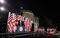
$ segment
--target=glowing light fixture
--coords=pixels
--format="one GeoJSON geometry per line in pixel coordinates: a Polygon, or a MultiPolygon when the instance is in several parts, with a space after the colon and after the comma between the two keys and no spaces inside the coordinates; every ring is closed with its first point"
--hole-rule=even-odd
{"type": "Polygon", "coordinates": [[[23,27],[21,25],[19,28],[19,31],[23,31],[23,27]]]}
{"type": "Polygon", "coordinates": [[[2,11],[5,11],[5,8],[4,7],[0,7],[1,12],[2,11]]]}
{"type": "Polygon", "coordinates": [[[1,4],[5,3],[5,0],[0,0],[0,3],[3,3],[1,4]]]}

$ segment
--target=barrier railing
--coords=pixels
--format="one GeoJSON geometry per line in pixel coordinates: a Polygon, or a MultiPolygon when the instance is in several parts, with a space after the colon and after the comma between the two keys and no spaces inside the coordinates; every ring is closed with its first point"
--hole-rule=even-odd
{"type": "Polygon", "coordinates": [[[50,36],[49,37],[47,33],[41,33],[35,32],[37,33],[31,32],[22,32],[18,33],[0,33],[0,38],[60,38],[60,37],[52,35],[50,36]]]}

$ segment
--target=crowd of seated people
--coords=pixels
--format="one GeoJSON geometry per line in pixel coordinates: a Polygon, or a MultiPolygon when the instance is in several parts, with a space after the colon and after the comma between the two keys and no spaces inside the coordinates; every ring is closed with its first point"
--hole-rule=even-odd
{"type": "Polygon", "coordinates": [[[48,35],[52,35],[56,33],[56,28],[49,28],[49,26],[46,30],[44,27],[39,27],[41,28],[37,28],[39,29],[34,32],[36,32],[47,33],[48,35]]]}

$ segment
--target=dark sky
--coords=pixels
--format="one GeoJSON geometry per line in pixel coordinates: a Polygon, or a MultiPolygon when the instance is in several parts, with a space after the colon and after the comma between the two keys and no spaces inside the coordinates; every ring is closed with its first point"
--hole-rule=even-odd
{"type": "Polygon", "coordinates": [[[55,5],[54,1],[41,0],[9,0],[7,1],[10,6],[10,7],[9,11],[10,9],[13,13],[14,12],[18,11],[16,12],[20,11],[20,7],[23,6],[24,9],[32,10],[34,13],[34,14],[38,16],[38,15],[42,15],[40,16],[44,15],[48,15],[46,16],[53,15],[57,14],[56,13],[56,3],[55,5]],[[41,14],[39,14],[39,13],[40,13],[41,14]],[[53,14],[53,13],[54,13],[55,14],[53,14]]]}

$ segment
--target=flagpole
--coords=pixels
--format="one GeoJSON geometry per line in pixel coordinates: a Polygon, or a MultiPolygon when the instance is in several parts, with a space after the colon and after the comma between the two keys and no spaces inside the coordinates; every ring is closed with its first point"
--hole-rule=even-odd
{"type": "Polygon", "coordinates": [[[8,17],[11,16],[11,12],[9,12],[8,17]]]}

